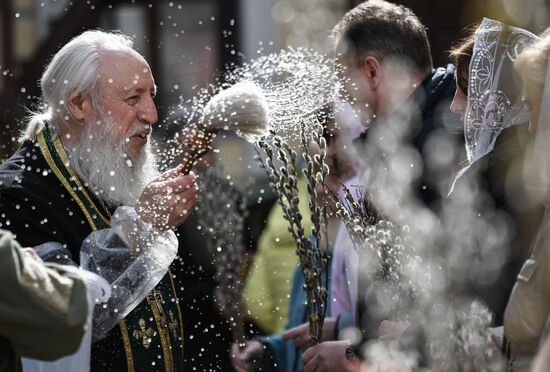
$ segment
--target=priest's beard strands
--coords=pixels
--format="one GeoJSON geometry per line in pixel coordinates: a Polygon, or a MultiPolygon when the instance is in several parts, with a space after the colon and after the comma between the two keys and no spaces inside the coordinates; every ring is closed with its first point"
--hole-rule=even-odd
{"type": "Polygon", "coordinates": [[[115,137],[113,129],[116,125],[102,107],[98,105],[98,112],[101,119],[97,125],[87,125],[79,143],[68,152],[72,167],[90,190],[103,202],[112,206],[124,205],[133,206],[137,203],[139,197],[147,184],[157,177],[159,173],[154,155],[149,142],[143,147],[141,152],[135,159],[131,158],[127,151],[127,139],[134,133],[128,133],[123,136],[115,137]]]}

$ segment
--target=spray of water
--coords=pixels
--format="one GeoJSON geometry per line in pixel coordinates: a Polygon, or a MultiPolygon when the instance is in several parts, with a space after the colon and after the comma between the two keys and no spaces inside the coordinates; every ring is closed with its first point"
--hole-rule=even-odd
{"type": "MultiPolygon", "coordinates": [[[[332,61],[326,56],[313,50],[301,48],[289,48],[245,63],[222,76],[213,84],[204,88],[196,88],[197,92],[193,98],[181,102],[173,108],[162,124],[163,130],[158,142],[162,144],[163,150],[159,152],[161,166],[166,167],[189,157],[189,139],[198,128],[209,125],[218,129],[233,131],[252,142],[264,135],[274,132],[284,137],[293,145],[297,145],[300,140],[299,122],[311,123],[316,109],[333,100],[337,78],[336,70],[332,61]]],[[[306,131],[313,129],[308,127],[306,131]]]]}

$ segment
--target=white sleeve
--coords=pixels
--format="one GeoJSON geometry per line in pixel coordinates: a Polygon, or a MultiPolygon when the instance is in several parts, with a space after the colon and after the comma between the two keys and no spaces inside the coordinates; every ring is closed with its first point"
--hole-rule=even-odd
{"type": "Polygon", "coordinates": [[[134,209],[130,207],[119,207],[115,212],[111,220],[111,228],[92,232],[85,240],[80,251],[81,268],[102,276],[111,286],[111,297],[105,304],[95,307],[93,317],[94,324],[93,339],[96,341],[106,336],[111,329],[140,303],[167,273],[169,266],[176,257],[178,245],[178,241],[173,231],[161,231],[142,221],[134,209]]]}

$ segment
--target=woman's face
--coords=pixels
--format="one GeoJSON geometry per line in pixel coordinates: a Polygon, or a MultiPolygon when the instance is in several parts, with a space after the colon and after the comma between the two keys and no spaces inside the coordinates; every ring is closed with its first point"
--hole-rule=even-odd
{"type": "Polygon", "coordinates": [[[458,86],[457,86],[453,99],[453,100],[450,106],[450,110],[454,113],[459,114],[462,121],[464,121],[464,115],[466,110],[467,102],[467,96],[462,89],[458,86]]]}
{"type": "Polygon", "coordinates": [[[467,99],[468,81],[469,77],[468,68],[470,60],[461,60],[457,61],[456,72],[455,71],[456,88],[452,103],[451,102],[450,110],[454,113],[459,114],[462,122],[464,122],[464,115],[466,110],[467,104],[467,99]]]}

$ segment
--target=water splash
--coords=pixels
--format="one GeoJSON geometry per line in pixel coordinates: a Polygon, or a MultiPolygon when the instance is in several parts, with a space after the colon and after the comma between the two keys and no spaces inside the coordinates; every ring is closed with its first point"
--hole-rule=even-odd
{"type": "Polygon", "coordinates": [[[299,139],[300,121],[308,122],[317,109],[333,101],[337,77],[333,62],[327,56],[309,49],[299,48],[290,48],[281,52],[258,58],[228,74],[227,81],[231,83],[246,80],[252,81],[263,90],[269,109],[268,121],[270,129],[280,135],[294,139],[299,139]]]}
{"type": "Polygon", "coordinates": [[[249,61],[222,76],[213,84],[204,88],[195,88],[197,92],[193,98],[181,102],[172,109],[162,125],[164,129],[162,137],[158,140],[162,145],[163,151],[159,152],[161,166],[165,167],[181,160],[187,146],[186,141],[190,131],[199,126],[204,118],[214,118],[221,129],[235,130],[239,134],[245,134],[246,123],[237,123],[235,119],[243,110],[256,116],[266,114],[268,126],[260,128],[250,136],[243,136],[251,142],[260,134],[274,132],[295,143],[299,142],[300,122],[307,126],[314,125],[317,120],[312,120],[319,108],[333,101],[337,77],[333,61],[327,56],[313,50],[302,48],[288,49],[249,61]],[[230,92],[235,102],[228,100],[225,91],[230,92]],[[241,107],[247,105],[246,111],[241,107]],[[212,109],[216,111],[212,116],[212,109]]]}

